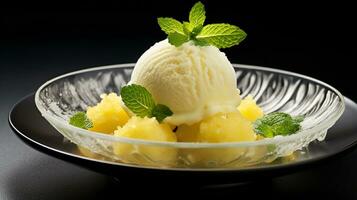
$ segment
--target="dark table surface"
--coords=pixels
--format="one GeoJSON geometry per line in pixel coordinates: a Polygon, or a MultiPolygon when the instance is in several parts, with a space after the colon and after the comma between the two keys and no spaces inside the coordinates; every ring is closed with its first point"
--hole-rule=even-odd
{"type": "MultiPolygon", "coordinates": [[[[7,117],[9,111],[14,103],[24,96],[34,91],[45,81],[55,76],[71,71],[93,66],[130,62],[135,62],[139,55],[154,42],[154,39],[138,38],[130,38],[130,46],[126,40],[100,40],[96,42],[92,40],[84,40],[49,42],[42,40],[40,44],[36,41],[11,43],[11,41],[3,44],[0,49],[0,92],[0,196],[0,200],[27,199],[95,199],[105,196],[129,194],[133,197],[144,194],[141,192],[137,192],[138,188],[117,183],[109,177],[75,166],[36,151],[27,146],[14,135],[8,126],[7,117]]],[[[357,149],[343,156],[321,164],[312,166],[302,171],[262,182],[232,187],[211,189],[205,188],[192,189],[197,195],[206,195],[210,197],[220,197],[231,194],[238,196],[243,195],[271,197],[279,198],[302,197],[312,194],[322,197],[337,197],[341,199],[357,199],[357,149]]],[[[310,59],[297,54],[295,59],[300,59],[301,65],[309,64],[310,59]]],[[[157,196],[161,193],[157,187],[156,192],[145,194],[157,196]]],[[[278,60],[279,55],[278,54],[271,56],[271,60],[278,60]]],[[[328,82],[329,75],[322,76],[322,80],[328,82]]],[[[317,77],[318,73],[311,71],[309,75],[317,77]]],[[[184,194],[181,187],[175,195],[184,194]]],[[[352,91],[347,87],[338,89],[352,91]]],[[[298,67],[292,70],[300,72],[298,67]]],[[[257,55],[257,60],[263,53],[257,55]]],[[[335,78],[333,82],[339,82],[335,78]]],[[[139,188],[140,191],[146,188],[139,188]]],[[[227,55],[232,57],[232,53],[227,55]]],[[[351,96],[352,100],[357,100],[351,96]]]]}

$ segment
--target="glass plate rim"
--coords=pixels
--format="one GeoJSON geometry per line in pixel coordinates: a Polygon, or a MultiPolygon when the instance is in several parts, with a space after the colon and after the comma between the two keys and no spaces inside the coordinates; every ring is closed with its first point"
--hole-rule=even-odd
{"type": "Polygon", "coordinates": [[[121,137],[115,136],[87,130],[72,126],[62,119],[49,114],[40,102],[40,92],[47,86],[56,81],[63,78],[88,72],[119,68],[134,67],[136,63],[125,63],[123,64],[119,64],[95,67],[74,71],[52,78],[40,86],[35,93],[35,103],[37,108],[43,117],[52,125],[51,121],[55,122],[70,129],[78,134],[91,137],[114,142],[121,142],[131,144],[137,144],[157,146],[163,146],[177,148],[223,148],[244,147],[248,147],[264,145],[273,145],[279,143],[287,142],[302,138],[312,133],[317,132],[325,131],[335,124],[336,121],[340,118],[344,111],[345,107],[345,102],[342,94],[336,89],[330,85],[317,79],[297,73],[284,70],[267,67],[263,67],[259,66],[242,64],[231,64],[235,68],[243,68],[255,70],[272,72],[306,79],[321,85],[336,93],[341,102],[335,114],[326,119],[325,123],[322,123],[310,129],[304,129],[295,134],[287,136],[269,138],[262,140],[246,142],[236,142],[214,143],[200,143],[178,142],[167,142],[146,140],[121,137]]]}

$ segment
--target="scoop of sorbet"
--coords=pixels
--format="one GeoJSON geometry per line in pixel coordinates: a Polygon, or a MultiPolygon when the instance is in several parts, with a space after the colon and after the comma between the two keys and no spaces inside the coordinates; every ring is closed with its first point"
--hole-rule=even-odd
{"type": "Polygon", "coordinates": [[[189,125],[198,122],[207,117],[221,112],[224,113],[235,111],[241,100],[239,92],[237,88],[234,69],[224,53],[214,46],[195,46],[192,42],[188,42],[178,47],[172,45],[166,40],[157,43],[145,52],[139,59],[135,66],[130,82],[144,86],[153,96],[156,102],[167,106],[173,111],[173,115],[165,119],[165,122],[175,125],[185,124],[189,125]]]}

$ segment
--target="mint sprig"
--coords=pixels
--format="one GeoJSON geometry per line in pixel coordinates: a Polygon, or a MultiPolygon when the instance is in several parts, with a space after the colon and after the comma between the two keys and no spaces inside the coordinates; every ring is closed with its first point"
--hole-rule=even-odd
{"type": "Polygon", "coordinates": [[[205,8],[203,4],[201,2],[197,2],[191,9],[189,15],[189,23],[193,25],[193,27],[202,26],[203,26],[204,22],[206,18],[205,12],[205,8]]]}
{"type": "Polygon", "coordinates": [[[175,32],[168,34],[168,39],[169,43],[173,45],[178,47],[179,46],[188,41],[189,41],[189,39],[187,35],[185,35],[175,32]]]}
{"type": "Polygon", "coordinates": [[[161,122],[167,117],[172,115],[174,113],[169,109],[170,108],[166,106],[161,104],[157,104],[153,109],[151,115],[151,116],[156,117],[156,119],[160,122],[161,122]]]}
{"type": "Polygon", "coordinates": [[[182,23],[176,20],[176,19],[165,17],[161,17],[163,18],[158,18],[158,23],[161,28],[166,34],[175,33],[183,34],[184,36],[183,27],[182,23]]]}
{"type": "Polygon", "coordinates": [[[77,127],[84,129],[88,129],[93,127],[93,124],[91,120],[87,117],[86,113],[82,112],[77,112],[70,118],[69,123],[70,124],[77,127]]]}
{"type": "Polygon", "coordinates": [[[290,115],[286,113],[280,112],[273,112],[275,113],[270,113],[259,119],[254,122],[254,129],[256,133],[268,138],[270,138],[278,135],[282,135],[284,136],[293,134],[297,132],[301,127],[300,123],[303,121],[304,117],[302,116],[293,117],[290,115]]]}
{"type": "Polygon", "coordinates": [[[134,114],[140,117],[155,117],[160,123],[167,117],[172,115],[173,113],[170,109],[170,108],[164,105],[160,104],[155,104],[155,102],[152,96],[148,90],[142,86],[140,85],[135,84],[131,84],[131,85],[124,86],[121,91],[121,97],[126,107],[130,109],[134,114]]]}
{"type": "Polygon", "coordinates": [[[233,25],[221,23],[222,24],[211,24],[204,26],[200,32],[196,37],[196,39],[200,41],[204,41],[218,48],[228,48],[232,46],[237,45],[242,41],[245,39],[246,35],[247,34],[238,27],[233,25]]]}
{"type": "Polygon", "coordinates": [[[139,85],[133,84],[132,85],[124,86],[121,91],[121,97],[126,106],[127,107],[135,114],[140,117],[150,116],[152,111],[155,106],[155,103],[151,94],[143,87],[139,85]]]}
{"type": "Polygon", "coordinates": [[[204,25],[206,17],[205,7],[201,2],[197,2],[191,9],[189,16],[189,22],[184,22],[182,23],[172,18],[158,18],[158,23],[160,27],[168,36],[169,42],[173,45],[177,47],[188,41],[193,41],[195,45],[201,46],[212,45],[218,48],[227,48],[232,46],[237,45],[245,39],[247,35],[244,31],[237,26],[232,25],[224,23],[204,25]]]}

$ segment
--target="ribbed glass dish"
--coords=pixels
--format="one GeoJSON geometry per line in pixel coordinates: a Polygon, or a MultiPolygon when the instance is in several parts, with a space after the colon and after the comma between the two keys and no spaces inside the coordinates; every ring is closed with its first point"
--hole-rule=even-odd
{"type": "Polygon", "coordinates": [[[251,142],[211,143],[198,143],[160,142],[119,137],[94,132],[78,128],[68,124],[69,116],[78,111],[85,111],[88,106],[92,106],[100,102],[100,94],[114,92],[119,93],[121,87],[125,85],[130,79],[134,64],[131,63],[93,68],[74,72],[57,77],[43,84],[36,93],[35,98],[36,105],[43,117],[65,137],[82,148],[88,149],[92,152],[102,155],[106,159],[114,160],[119,163],[128,163],[140,166],[159,168],[238,168],[272,162],[277,158],[289,155],[295,151],[307,146],[311,141],[324,139],[329,128],[334,125],[344,111],[344,100],[342,95],[334,88],[318,80],[302,75],[285,71],[262,67],[234,64],[238,86],[244,96],[251,94],[266,113],[281,111],[294,115],[304,115],[305,119],[302,124],[302,128],[298,133],[288,136],[282,136],[251,142]]]}

